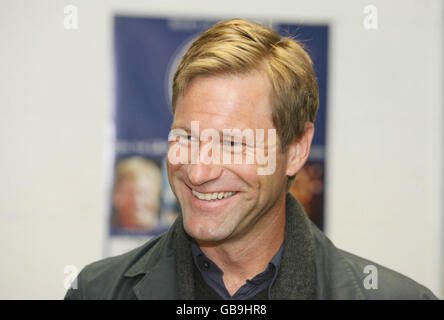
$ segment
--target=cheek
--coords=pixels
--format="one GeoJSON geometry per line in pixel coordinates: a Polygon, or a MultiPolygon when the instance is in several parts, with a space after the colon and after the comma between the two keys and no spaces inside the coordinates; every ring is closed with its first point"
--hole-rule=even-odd
{"type": "Polygon", "coordinates": [[[168,178],[171,189],[177,200],[181,201],[183,197],[181,195],[181,185],[184,185],[181,182],[185,173],[186,167],[185,165],[174,165],[170,163],[167,160],[167,170],[168,178]]]}
{"type": "Polygon", "coordinates": [[[271,177],[273,181],[274,186],[277,190],[281,191],[281,188],[286,194],[287,183],[286,166],[286,162],[282,163],[277,162],[277,165],[275,174],[271,177]]]}
{"type": "Polygon", "coordinates": [[[257,173],[257,166],[248,164],[240,164],[236,165],[234,164],[232,165],[225,165],[223,170],[230,171],[230,175],[234,175],[236,179],[242,181],[241,185],[245,188],[242,190],[249,194],[253,192],[250,192],[259,188],[260,182],[260,177],[257,173]]]}
{"type": "Polygon", "coordinates": [[[180,168],[183,165],[177,164],[175,165],[168,161],[168,159],[167,158],[166,166],[168,178],[168,179],[172,189],[173,187],[174,181],[180,168]]]}
{"type": "Polygon", "coordinates": [[[261,182],[260,183],[263,188],[269,190],[270,193],[280,193],[283,188],[286,189],[286,163],[284,158],[278,156],[276,160],[276,166],[274,172],[271,174],[258,176],[261,182]]]}

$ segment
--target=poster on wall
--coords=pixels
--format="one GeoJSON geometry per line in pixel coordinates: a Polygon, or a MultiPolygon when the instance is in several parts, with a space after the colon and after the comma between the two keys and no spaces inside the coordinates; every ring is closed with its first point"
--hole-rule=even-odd
{"type": "MultiPolygon", "coordinates": [[[[130,250],[144,243],[148,240],[166,231],[180,213],[180,207],[169,185],[166,170],[166,156],[169,144],[168,136],[172,120],[171,101],[171,85],[173,76],[180,59],[191,43],[199,34],[213,25],[216,21],[184,19],[169,19],[116,15],[114,19],[114,112],[113,125],[115,134],[113,144],[112,184],[109,189],[109,214],[105,256],[113,256],[130,250]]],[[[316,131],[309,161],[297,177],[295,184],[291,191],[301,202],[314,222],[321,228],[323,220],[324,175],[325,161],[324,156],[325,136],[328,27],[324,25],[303,25],[277,24],[274,21],[273,26],[281,35],[295,37],[302,41],[312,57],[319,82],[320,94],[320,107],[316,124],[316,131]]]]}

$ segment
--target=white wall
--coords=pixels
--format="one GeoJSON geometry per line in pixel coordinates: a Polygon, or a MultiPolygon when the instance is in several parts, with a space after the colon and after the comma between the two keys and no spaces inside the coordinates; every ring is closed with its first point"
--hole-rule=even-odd
{"type": "Polygon", "coordinates": [[[359,17],[350,13],[347,18],[335,20],[335,34],[332,40],[332,64],[330,82],[331,88],[328,139],[328,172],[327,231],[337,245],[399,271],[426,285],[437,294],[443,294],[443,207],[443,103],[443,7],[441,2],[421,1],[392,2],[376,3],[379,9],[380,29],[375,32],[350,27],[353,22],[358,23],[359,17]]]}
{"type": "Polygon", "coordinates": [[[331,27],[328,116],[327,233],[338,246],[400,271],[422,283],[443,297],[443,181],[443,37],[443,4],[439,1],[270,1],[266,2],[227,0],[222,2],[190,1],[182,8],[182,1],[28,1],[7,0],[0,4],[0,175],[0,298],[57,299],[63,297],[64,266],[72,264],[79,268],[102,257],[105,236],[106,202],[106,128],[111,116],[112,96],[112,16],[115,12],[159,16],[230,17],[236,16],[306,23],[316,22],[329,23],[331,27]],[[63,6],[74,3],[79,9],[79,30],[69,32],[63,28],[63,6]],[[377,5],[379,15],[379,29],[370,31],[363,28],[363,7],[368,4],[377,5]]]}

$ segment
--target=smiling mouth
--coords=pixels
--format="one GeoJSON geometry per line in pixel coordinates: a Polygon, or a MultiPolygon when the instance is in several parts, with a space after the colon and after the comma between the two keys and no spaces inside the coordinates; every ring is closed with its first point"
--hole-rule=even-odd
{"type": "Polygon", "coordinates": [[[236,194],[237,193],[236,191],[224,192],[205,193],[201,193],[194,190],[192,190],[192,194],[196,197],[201,200],[208,201],[214,201],[228,198],[236,194]]]}

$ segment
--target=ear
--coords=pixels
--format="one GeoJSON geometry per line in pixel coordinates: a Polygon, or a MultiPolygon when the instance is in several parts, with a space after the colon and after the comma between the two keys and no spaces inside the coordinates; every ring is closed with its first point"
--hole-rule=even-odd
{"type": "Polygon", "coordinates": [[[303,166],[308,158],[314,134],[314,124],[308,121],[305,125],[305,130],[303,136],[298,140],[294,140],[290,145],[287,151],[287,166],[286,175],[291,176],[295,175],[303,166]]]}

